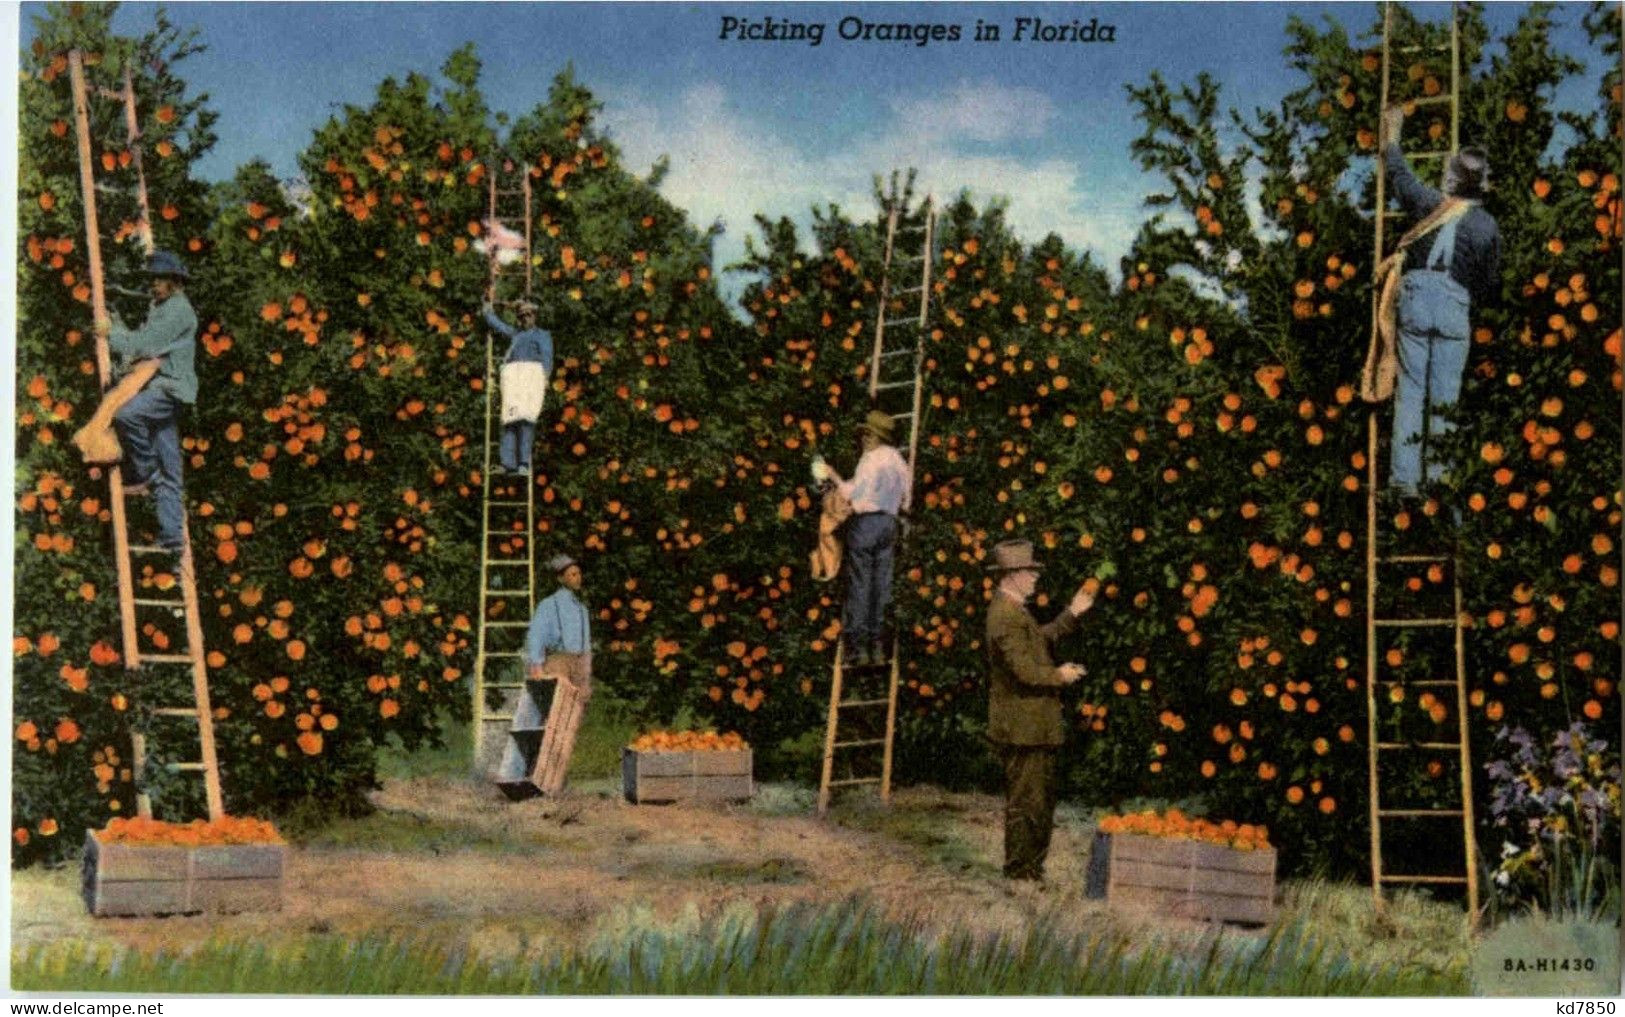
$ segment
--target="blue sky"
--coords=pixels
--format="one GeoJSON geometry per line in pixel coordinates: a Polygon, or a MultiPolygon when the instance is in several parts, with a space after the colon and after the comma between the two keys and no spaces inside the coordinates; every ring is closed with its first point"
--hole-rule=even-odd
{"type": "MultiPolygon", "coordinates": [[[[728,229],[717,250],[723,264],[738,257],[755,211],[807,221],[811,205],[833,202],[867,214],[872,174],[913,165],[934,192],[1006,197],[1015,228],[1034,241],[1050,230],[1115,264],[1145,213],[1140,201],[1151,186],[1128,155],[1128,142],[1139,132],[1123,89],[1157,70],[1177,84],[1208,70],[1222,82],[1230,105],[1273,106],[1298,83],[1281,58],[1289,14],[1363,27],[1375,20],[1376,4],[785,4],[781,3],[537,4],[187,4],[169,9],[177,24],[198,28],[209,51],[190,59],[182,72],[220,111],[219,144],[198,169],[206,178],[227,178],[239,163],[258,156],[287,178],[313,129],[348,103],[366,104],[384,76],[435,71],[453,48],[473,40],[485,67],[481,85],[493,108],[519,114],[543,99],[551,77],[568,63],[605,104],[603,122],[636,171],[665,154],[673,161],[663,191],[702,225],[720,218],[728,229]],[[965,40],[924,45],[839,40],[836,26],[849,15],[877,22],[937,22],[964,26],[965,40]],[[826,24],[822,45],[719,39],[723,17],[826,24]],[[1009,35],[1018,16],[1114,26],[1111,44],[1014,42],[1009,35]],[[1006,41],[981,45],[967,39],[978,19],[1006,27],[1006,41]]],[[[1555,10],[1564,47],[1583,54],[1582,4],[1555,10]]],[[[114,19],[117,30],[133,33],[151,24],[153,3],[127,3],[114,19]]],[[[1525,4],[1490,5],[1487,16],[1497,35],[1514,25],[1525,4]]],[[[1587,106],[1596,86],[1588,76],[1559,100],[1587,106]]],[[[1413,5],[1423,17],[1446,17],[1446,4],[1413,5]]],[[[21,35],[26,47],[35,5],[23,5],[21,35]]]]}

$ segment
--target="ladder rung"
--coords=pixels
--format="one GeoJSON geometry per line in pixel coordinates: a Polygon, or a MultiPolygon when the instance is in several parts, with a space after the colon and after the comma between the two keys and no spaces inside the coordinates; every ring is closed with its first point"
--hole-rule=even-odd
{"type": "Polygon", "coordinates": [[[915,286],[909,288],[893,291],[891,296],[902,296],[919,294],[924,291],[925,286],[915,286]]]}
{"type": "Polygon", "coordinates": [[[907,326],[912,327],[919,327],[922,322],[916,317],[901,319],[891,319],[883,321],[883,325],[888,328],[907,326]]]}
{"type": "Polygon", "coordinates": [[[133,603],[139,606],[156,607],[169,607],[184,608],[185,600],[176,600],[133,598],[133,603]]]}
{"type": "Polygon", "coordinates": [[[868,707],[882,705],[889,705],[890,701],[887,697],[882,699],[858,700],[848,700],[837,703],[837,709],[868,707]]]}
{"type": "Polygon", "coordinates": [[[884,745],[887,740],[883,738],[877,739],[861,739],[835,742],[832,747],[837,749],[863,747],[878,745],[884,745]]]}
{"type": "Polygon", "coordinates": [[[1390,742],[1386,743],[1378,743],[1375,747],[1379,750],[1455,750],[1461,747],[1460,743],[1452,742],[1390,742]]]}
{"type": "Polygon", "coordinates": [[[496,596],[505,598],[520,595],[528,594],[528,589],[516,589],[512,590],[496,589],[487,588],[483,592],[488,596],[496,596]]]}
{"type": "Polygon", "coordinates": [[[521,682],[517,683],[507,682],[493,682],[485,684],[485,688],[489,689],[506,690],[511,690],[520,689],[525,687],[525,683],[521,682]]]}
{"type": "Polygon", "coordinates": [[[1404,554],[1379,557],[1379,561],[1387,563],[1452,563],[1455,557],[1447,555],[1413,554],[1404,554]]]}
{"type": "Polygon", "coordinates": [[[172,555],[177,553],[170,550],[160,545],[132,544],[128,546],[129,552],[133,554],[147,554],[172,555]]]}
{"type": "Polygon", "coordinates": [[[1434,627],[1453,626],[1457,624],[1457,618],[1419,618],[1417,619],[1374,619],[1373,624],[1378,627],[1434,627]]]}
{"type": "Polygon", "coordinates": [[[1392,679],[1379,679],[1379,683],[1389,686],[1436,687],[1454,686],[1458,684],[1455,679],[1428,679],[1414,680],[1392,679]]]}
{"type": "Polygon", "coordinates": [[[1430,883],[1453,884],[1465,884],[1467,880],[1466,876],[1444,875],[1390,875],[1386,874],[1379,877],[1382,882],[1399,883],[1430,883]]]}
{"type": "Polygon", "coordinates": [[[198,715],[196,708],[180,707],[162,707],[155,708],[151,711],[154,715],[165,716],[188,717],[196,719],[198,715]]]}
{"type": "Polygon", "coordinates": [[[916,382],[912,379],[908,381],[904,381],[881,383],[874,386],[875,391],[881,391],[892,390],[900,388],[911,388],[915,386],[916,382]]]}
{"type": "Polygon", "coordinates": [[[485,559],[485,565],[490,566],[515,567],[529,567],[531,563],[527,560],[507,559],[485,559]]]}
{"type": "Polygon", "coordinates": [[[1414,153],[1408,157],[1415,160],[1424,160],[1429,161],[1437,159],[1447,158],[1453,154],[1450,150],[1437,150],[1417,153],[1414,153]]]}
{"type": "Polygon", "coordinates": [[[522,651],[486,651],[485,656],[488,658],[518,658],[523,656],[522,651]]]}
{"type": "Polygon", "coordinates": [[[880,777],[869,777],[867,778],[855,778],[829,781],[828,787],[850,786],[868,784],[874,784],[882,782],[880,777]]]}
{"type": "Polygon", "coordinates": [[[1442,44],[1432,46],[1412,45],[1401,47],[1396,47],[1393,51],[1401,53],[1426,52],[1450,52],[1451,48],[1449,44],[1442,44]]]}
{"type": "Polygon", "coordinates": [[[911,412],[904,412],[902,413],[897,413],[889,415],[895,420],[910,419],[915,415],[911,412]]]}
{"type": "Polygon", "coordinates": [[[513,719],[514,714],[501,714],[487,713],[482,718],[484,722],[492,722],[496,721],[509,722],[513,719]]]}
{"type": "Polygon", "coordinates": [[[894,350],[881,352],[881,358],[882,360],[905,356],[916,356],[919,351],[914,348],[905,348],[894,350]]]}
{"type": "Polygon", "coordinates": [[[202,772],[210,769],[207,765],[201,762],[182,762],[168,764],[169,768],[176,771],[189,772],[202,772]]]}
{"type": "Polygon", "coordinates": [[[522,507],[530,504],[528,501],[522,500],[515,501],[511,500],[488,500],[485,504],[489,507],[522,507]]]}
{"type": "Polygon", "coordinates": [[[486,627],[528,627],[529,621],[488,621],[484,623],[486,627]]]}
{"type": "Polygon", "coordinates": [[[1462,809],[1377,809],[1378,817],[1411,818],[1442,817],[1460,817],[1464,814],[1462,809]]]}
{"type": "Polygon", "coordinates": [[[195,660],[192,656],[184,654],[159,654],[139,653],[138,658],[141,663],[176,664],[191,664],[195,660]]]}
{"type": "Polygon", "coordinates": [[[1408,101],[1409,104],[1419,107],[1424,106],[1447,104],[1452,101],[1453,97],[1452,93],[1445,92],[1437,95],[1423,97],[1408,101]]]}

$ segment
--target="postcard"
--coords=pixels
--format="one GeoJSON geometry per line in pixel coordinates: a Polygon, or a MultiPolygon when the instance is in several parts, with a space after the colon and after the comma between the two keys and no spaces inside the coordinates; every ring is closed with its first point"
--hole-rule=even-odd
{"type": "Polygon", "coordinates": [[[388,996],[1514,996],[1610,1012],[1620,986],[1621,10],[1582,4],[724,3],[23,4],[18,59],[10,985],[17,994],[388,996]]]}

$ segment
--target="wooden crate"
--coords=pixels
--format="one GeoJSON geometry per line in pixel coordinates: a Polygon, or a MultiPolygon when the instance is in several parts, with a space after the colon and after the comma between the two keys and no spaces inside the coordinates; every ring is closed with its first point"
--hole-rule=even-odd
{"type": "Polygon", "coordinates": [[[624,748],[622,753],[623,789],[627,800],[636,803],[666,803],[696,801],[739,801],[749,799],[754,794],[752,750],[657,752],[624,748]]]}
{"type": "Polygon", "coordinates": [[[96,916],[141,916],[201,912],[227,913],[281,909],[287,845],[269,844],[184,846],[178,845],[140,845],[100,841],[97,831],[88,831],[84,851],[82,893],[90,913],[96,916]]]}
{"type": "Polygon", "coordinates": [[[1105,899],[1110,907],[1138,908],[1189,919],[1262,925],[1271,921],[1274,913],[1274,888],[1277,853],[1274,849],[1246,851],[1209,843],[1129,834],[1095,833],[1086,877],[1086,896],[1105,899]]]}

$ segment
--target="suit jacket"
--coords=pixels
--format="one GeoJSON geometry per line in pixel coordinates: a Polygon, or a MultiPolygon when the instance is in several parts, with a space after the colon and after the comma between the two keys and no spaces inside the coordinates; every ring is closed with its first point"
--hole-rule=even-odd
{"type": "Polygon", "coordinates": [[[1075,629],[1078,618],[1065,610],[1047,625],[1041,626],[1025,607],[1003,593],[995,591],[987,616],[987,648],[990,670],[988,738],[998,744],[1020,746],[1060,746],[1066,741],[1059,681],[1050,652],[1052,643],[1075,629]]]}

